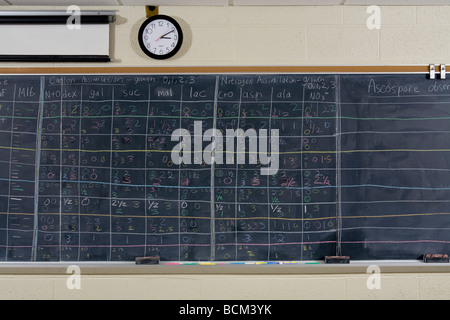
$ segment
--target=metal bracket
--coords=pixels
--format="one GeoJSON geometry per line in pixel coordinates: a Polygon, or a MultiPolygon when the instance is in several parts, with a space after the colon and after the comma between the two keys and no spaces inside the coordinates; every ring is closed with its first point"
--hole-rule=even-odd
{"type": "Polygon", "coordinates": [[[429,67],[429,73],[430,79],[436,79],[436,74],[435,76],[436,72],[435,66],[434,64],[430,64],[429,67]]]}
{"type": "Polygon", "coordinates": [[[155,15],[158,15],[159,11],[158,6],[146,6],[146,17],[149,18],[155,15]]]}
{"type": "Polygon", "coordinates": [[[438,73],[440,79],[446,79],[446,65],[444,64],[440,64],[439,67],[439,71],[436,70],[436,66],[438,66],[434,64],[430,64],[429,67],[429,79],[436,79],[436,73],[438,73]]]}

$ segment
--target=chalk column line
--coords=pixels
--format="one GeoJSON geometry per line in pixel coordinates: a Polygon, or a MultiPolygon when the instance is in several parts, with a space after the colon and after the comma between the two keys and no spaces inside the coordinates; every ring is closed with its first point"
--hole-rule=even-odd
{"type": "Polygon", "coordinates": [[[44,99],[45,77],[41,75],[40,80],[40,89],[39,104],[37,120],[39,124],[38,126],[36,135],[37,147],[35,150],[35,166],[36,164],[35,173],[35,177],[34,210],[34,223],[33,234],[32,255],[31,259],[36,262],[37,254],[38,232],[38,223],[39,211],[38,207],[39,191],[39,176],[40,160],[41,146],[42,140],[41,136],[43,124],[43,116],[45,97],[44,99]]]}
{"type": "MultiPolygon", "coordinates": [[[[12,180],[11,180],[8,185],[8,196],[7,209],[8,213],[6,219],[6,246],[5,259],[8,260],[8,256],[9,234],[9,214],[10,208],[11,188],[12,180]]],[[[10,145],[12,148],[13,144],[13,138],[14,132],[13,134],[14,124],[14,117],[11,120],[11,126],[10,135],[11,133],[10,141],[10,145]]],[[[13,150],[10,150],[9,174],[10,179],[11,179],[12,173],[12,156],[13,150]]],[[[15,83],[14,88],[13,104],[12,111],[12,115],[14,116],[15,108],[15,103],[16,87],[17,85],[15,83]]]]}

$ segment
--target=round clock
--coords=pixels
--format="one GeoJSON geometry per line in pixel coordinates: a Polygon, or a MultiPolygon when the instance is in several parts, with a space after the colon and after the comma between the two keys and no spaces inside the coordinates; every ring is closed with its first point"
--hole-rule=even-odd
{"type": "Polygon", "coordinates": [[[148,56],[155,59],[166,59],[175,55],[181,47],[183,39],[182,29],[178,23],[171,17],[163,15],[154,15],[146,20],[141,26],[138,35],[139,44],[144,53],[148,56]]]}

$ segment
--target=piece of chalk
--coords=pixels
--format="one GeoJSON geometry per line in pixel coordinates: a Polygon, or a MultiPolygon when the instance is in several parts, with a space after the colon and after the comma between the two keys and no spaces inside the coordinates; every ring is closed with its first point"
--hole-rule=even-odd
{"type": "Polygon", "coordinates": [[[450,260],[448,255],[446,254],[424,254],[423,258],[424,262],[429,263],[448,263],[450,260]]]}

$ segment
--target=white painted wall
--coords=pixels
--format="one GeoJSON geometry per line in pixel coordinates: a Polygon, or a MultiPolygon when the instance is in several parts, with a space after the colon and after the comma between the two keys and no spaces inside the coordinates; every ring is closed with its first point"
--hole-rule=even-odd
{"type": "MultiPolygon", "coordinates": [[[[140,51],[137,40],[137,33],[141,23],[145,20],[145,7],[125,6],[109,7],[83,7],[88,10],[96,9],[117,10],[117,22],[112,26],[111,41],[111,54],[115,61],[108,66],[172,66],[299,65],[401,65],[443,63],[450,61],[450,42],[444,40],[450,31],[450,6],[381,6],[381,29],[369,30],[366,25],[367,17],[366,6],[225,6],[193,6],[179,7],[175,6],[159,7],[160,13],[170,15],[176,18],[184,28],[186,40],[181,52],[169,61],[152,61],[140,51]]],[[[1,9],[16,10],[24,9],[31,10],[40,8],[7,6],[1,9]]],[[[65,10],[65,7],[46,7],[46,9],[54,9],[65,10]]]]}

